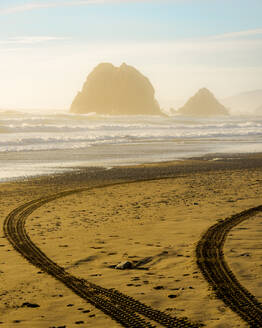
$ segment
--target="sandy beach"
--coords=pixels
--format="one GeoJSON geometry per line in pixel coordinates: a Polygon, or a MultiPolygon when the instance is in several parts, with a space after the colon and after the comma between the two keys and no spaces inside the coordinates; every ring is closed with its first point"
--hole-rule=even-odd
{"type": "MultiPolygon", "coordinates": [[[[186,317],[193,323],[204,323],[208,327],[247,327],[246,323],[219,299],[215,295],[197,267],[195,250],[197,243],[206,230],[218,221],[249,208],[261,205],[262,179],[262,154],[249,154],[244,155],[209,156],[181,161],[112,168],[108,169],[98,168],[83,169],[70,173],[44,176],[0,185],[1,200],[0,209],[1,220],[0,263],[0,300],[0,327],[40,327],[120,327],[121,325],[74,293],[60,282],[29,263],[13,248],[5,237],[2,227],[6,216],[15,208],[29,201],[63,191],[85,188],[82,192],[59,198],[44,204],[29,215],[26,224],[26,230],[32,240],[48,257],[72,275],[106,288],[113,288],[171,316],[186,317]],[[116,270],[114,266],[123,261],[131,261],[137,267],[127,270],[116,270]],[[37,307],[28,307],[26,303],[40,305],[37,307]]],[[[261,213],[240,224],[231,231],[225,243],[225,258],[240,282],[261,302],[262,298],[262,284],[259,278],[262,274],[261,213]]]]}

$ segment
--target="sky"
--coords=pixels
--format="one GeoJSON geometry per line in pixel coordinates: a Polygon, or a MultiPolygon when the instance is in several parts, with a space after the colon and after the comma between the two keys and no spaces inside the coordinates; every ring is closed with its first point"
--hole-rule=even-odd
{"type": "Polygon", "coordinates": [[[0,0],[0,108],[9,109],[68,109],[77,92],[80,91],[87,76],[100,62],[110,62],[117,66],[124,62],[135,67],[149,78],[156,91],[156,97],[163,108],[180,106],[201,87],[207,87],[220,99],[242,92],[258,89],[262,89],[262,0],[256,0],[143,0],[34,0],[0,0]]]}

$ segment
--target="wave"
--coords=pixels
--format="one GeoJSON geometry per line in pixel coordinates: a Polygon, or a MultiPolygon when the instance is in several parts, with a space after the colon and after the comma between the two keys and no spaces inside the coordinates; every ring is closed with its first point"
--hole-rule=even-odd
{"type": "Polygon", "coordinates": [[[262,130],[262,119],[249,121],[210,121],[198,120],[192,121],[176,120],[173,118],[162,118],[158,120],[154,117],[146,118],[138,117],[127,120],[126,118],[121,117],[104,119],[100,119],[72,120],[67,117],[63,119],[58,120],[56,114],[51,117],[46,116],[42,117],[18,117],[1,119],[1,128],[0,133],[9,133],[60,132],[72,132],[94,130],[103,130],[107,131],[114,130],[128,130],[159,129],[194,130],[198,129],[205,130],[214,130],[221,131],[224,129],[230,130],[247,129],[253,129],[262,130]]]}
{"type": "Polygon", "coordinates": [[[204,133],[182,133],[176,132],[178,133],[162,134],[164,133],[152,134],[145,133],[138,135],[128,133],[95,135],[91,135],[83,137],[81,136],[71,136],[65,135],[59,136],[25,137],[0,141],[0,152],[15,152],[22,151],[45,150],[49,150],[85,148],[100,144],[122,144],[137,143],[170,141],[179,142],[189,140],[193,140],[226,139],[236,139],[240,140],[244,138],[256,137],[260,140],[262,137],[261,133],[253,132],[237,133],[239,134],[232,133],[222,134],[214,132],[204,133]]]}
{"type": "Polygon", "coordinates": [[[201,118],[182,117],[136,116],[99,116],[94,113],[83,115],[62,112],[50,114],[37,114],[21,113],[6,111],[0,111],[0,152],[17,151],[44,150],[83,148],[99,144],[113,144],[143,142],[166,141],[177,141],[186,139],[231,138],[239,139],[244,138],[257,138],[259,141],[262,137],[262,118],[249,119],[236,117],[218,118],[209,118],[205,119],[201,118]]]}

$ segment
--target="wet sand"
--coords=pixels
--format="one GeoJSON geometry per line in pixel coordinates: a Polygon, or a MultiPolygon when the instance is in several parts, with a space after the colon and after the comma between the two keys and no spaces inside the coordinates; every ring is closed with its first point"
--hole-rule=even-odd
{"type": "MultiPolygon", "coordinates": [[[[245,323],[219,300],[215,296],[202,276],[196,264],[195,255],[196,244],[208,227],[220,219],[254,206],[261,205],[262,173],[262,156],[258,154],[215,158],[214,156],[170,163],[152,164],[108,169],[94,168],[67,174],[36,178],[25,181],[0,184],[1,199],[0,212],[2,221],[11,210],[24,203],[33,199],[64,190],[86,187],[95,188],[76,195],[71,195],[46,204],[31,214],[26,224],[27,230],[32,240],[50,258],[74,275],[108,288],[115,288],[153,307],[177,316],[186,316],[193,321],[202,322],[209,327],[246,327],[245,323]],[[133,270],[116,270],[111,267],[124,260],[142,264],[133,270]],[[112,183],[122,183],[121,185],[105,186],[112,183]],[[96,190],[95,186],[104,186],[96,190]]],[[[0,250],[1,255],[0,270],[1,327],[106,327],[119,327],[119,325],[76,295],[59,282],[31,265],[16,252],[4,237],[1,229],[0,250]],[[38,304],[37,308],[22,306],[26,302],[38,304]]],[[[240,281],[262,302],[262,287],[259,278],[262,273],[261,244],[261,215],[241,224],[232,231],[225,245],[225,257],[240,281]]]]}

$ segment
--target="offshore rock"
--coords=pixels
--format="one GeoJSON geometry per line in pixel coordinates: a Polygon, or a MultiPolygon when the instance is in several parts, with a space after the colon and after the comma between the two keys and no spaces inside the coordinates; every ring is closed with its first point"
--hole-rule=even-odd
{"type": "Polygon", "coordinates": [[[208,89],[204,88],[202,88],[192,97],[191,97],[185,105],[179,109],[178,109],[177,113],[182,114],[180,115],[195,116],[199,116],[203,117],[212,116],[222,116],[229,115],[229,113],[227,109],[220,103],[218,101],[215,97],[208,89]]]}
{"type": "Polygon", "coordinates": [[[83,114],[86,113],[96,112],[97,114],[110,115],[162,115],[159,105],[154,96],[155,92],[153,87],[149,80],[133,67],[123,63],[119,68],[109,63],[101,63],[91,72],[83,86],[82,91],[78,93],[73,102],[70,109],[70,112],[83,114]]]}

